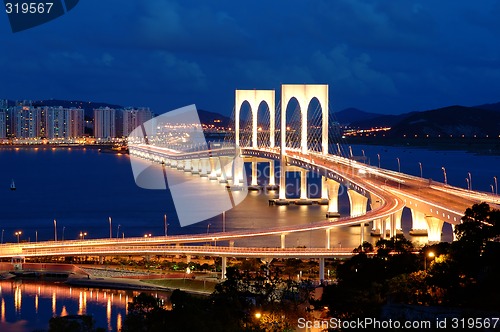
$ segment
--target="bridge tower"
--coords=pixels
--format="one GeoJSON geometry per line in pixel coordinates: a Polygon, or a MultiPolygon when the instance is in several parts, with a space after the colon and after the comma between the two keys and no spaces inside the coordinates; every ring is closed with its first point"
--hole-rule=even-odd
{"type": "MultiPolygon", "coordinates": [[[[275,90],[235,90],[235,143],[236,149],[240,149],[240,114],[242,105],[245,101],[249,103],[252,119],[252,133],[251,148],[258,148],[258,141],[257,137],[258,127],[258,110],[259,106],[262,102],[266,103],[269,109],[270,116],[269,123],[270,149],[275,147],[275,97],[275,90]]],[[[255,160],[252,164],[252,186],[256,186],[256,177],[257,163],[255,160]]],[[[274,186],[274,160],[270,161],[271,178],[269,184],[274,186]]]]}
{"type": "Polygon", "coordinates": [[[281,114],[280,137],[281,144],[280,148],[281,158],[281,171],[279,195],[279,200],[286,200],[286,194],[285,190],[286,186],[286,178],[285,174],[286,170],[286,133],[287,129],[286,120],[286,109],[291,99],[295,98],[299,104],[301,115],[301,140],[300,145],[302,154],[309,154],[307,143],[307,128],[308,108],[309,104],[314,97],[318,100],[322,110],[322,127],[321,138],[322,154],[327,156],[328,152],[328,85],[324,84],[283,84],[281,94],[281,114]]]}

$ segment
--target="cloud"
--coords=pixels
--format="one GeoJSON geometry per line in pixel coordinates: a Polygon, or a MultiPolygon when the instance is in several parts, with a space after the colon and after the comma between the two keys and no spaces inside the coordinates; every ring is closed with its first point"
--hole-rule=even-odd
{"type": "Polygon", "coordinates": [[[371,58],[367,53],[353,54],[346,45],[341,45],[326,53],[318,51],[313,54],[311,63],[315,67],[317,75],[331,81],[343,90],[355,91],[359,95],[377,93],[381,93],[385,95],[396,94],[397,90],[393,80],[391,77],[373,68],[371,58]]]}

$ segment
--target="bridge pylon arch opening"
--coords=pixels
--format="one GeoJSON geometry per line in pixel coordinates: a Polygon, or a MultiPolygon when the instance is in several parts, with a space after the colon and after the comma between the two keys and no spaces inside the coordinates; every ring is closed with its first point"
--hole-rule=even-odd
{"type": "Polygon", "coordinates": [[[284,154],[285,153],[286,147],[286,131],[287,127],[286,118],[287,106],[291,99],[295,98],[299,105],[302,115],[300,141],[300,148],[302,153],[308,153],[307,132],[308,125],[307,120],[308,106],[313,98],[317,99],[322,110],[321,146],[322,154],[328,154],[328,85],[324,84],[283,84],[281,94],[281,124],[280,128],[281,132],[281,148],[284,154]]]}
{"type": "Polygon", "coordinates": [[[252,116],[252,123],[251,128],[252,132],[251,137],[251,142],[250,146],[254,148],[258,148],[258,113],[259,105],[265,101],[269,108],[270,119],[269,124],[270,147],[274,147],[275,117],[275,90],[235,90],[235,143],[236,147],[240,147],[240,112],[242,105],[245,101],[249,103],[252,116]]]}

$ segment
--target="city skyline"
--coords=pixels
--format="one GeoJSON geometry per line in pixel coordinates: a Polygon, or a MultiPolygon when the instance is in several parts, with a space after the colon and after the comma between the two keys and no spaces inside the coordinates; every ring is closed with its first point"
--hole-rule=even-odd
{"type": "Polygon", "coordinates": [[[431,109],[456,104],[467,106],[498,102],[497,92],[500,84],[499,57],[497,16],[500,6],[495,1],[484,1],[480,7],[468,2],[421,3],[417,2],[399,3],[385,1],[374,4],[363,1],[318,2],[313,5],[304,2],[287,2],[286,8],[281,2],[244,4],[227,2],[212,4],[192,2],[160,2],[134,3],[85,1],[64,16],[46,24],[13,35],[8,24],[0,24],[0,39],[7,50],[0,59],[8,85],[4,89],[3,96],[11,98],[87,100],[101,101],[123,105],[149,106],[154,113],[160,114],[172,109],[194,103],[200,108],[229,115],[233,107],[233,89],[279,89],[280,83],[326,83],[331,85],[331,107],[336,112],[348,107],[355,107],[366,111],[392,114],[431,109]],[[114,24],[107,24],[111,13],[114,24]],[[92,25],[87,24],[88,17],[92,17],[92,25]]]}

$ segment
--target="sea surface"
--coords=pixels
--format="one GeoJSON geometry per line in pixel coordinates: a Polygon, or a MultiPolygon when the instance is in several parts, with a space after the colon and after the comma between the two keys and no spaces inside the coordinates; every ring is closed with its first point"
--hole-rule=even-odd
{"type": "MultiPolygon", "coordinates": [[[[87,232],[86,238],[110,237],[110,216],[111,218],[111,237],[127,237],[149,235],[165,235],[164,215],[167,214],[167,231],[168,235],[188,233],[207,233],[285,225],[310,223],[324,219],[327,206],[269,206],[268,200],[275,197],[277,192],[249,192],[242,204],[225,213],[225,224],[221,215],[187,227],[180,227],[169,190],[143,190],[135,184],[128,155],[100,152],[94,149],[40,148],[0,149],[0,228],[3,242],[18,242],[14,232],[21,231],[20,241],[54,240],[56,224],[57,239],[78,239],[80,232],[87,232]],[[15,181],[16,191],[10,191],[11,179],[15,181]]],[[[24,332],[47,328],[49,319],[54,315],[85,313],[93,313],[98,326],[111,331],[122,325],[126,312],[126,303],[135,293],[127,291],[117,291],[70,287],[66,285],[37,282],[24,282],[0,281],[0,330],[24,332]]],[[[423,177],[444,182],[442,166],[446,168],[448,184],[466,188],[466,178],[472,179],[472,189],[490,192],[494,176],[500,176],[500,156],[476,155],[459,151],[437,151],[414,148],[352,145],[354,157],[365,156],[364,162],[377,166],[380,154],[380,167],[398,171],[398,157],[401,172],[420,176],[420,161],[423,177]]],[[[356,247],[360,242],[360,227],[344,227],[331,230],[331,243],[333,247],[356,247]]],[[[324,246],[326,233],[318,231],[286,235],[286,246],[324,246]]],[[[235,245],[278,247],[281,239],[276,236],[236,241],[235,245]]],[[[406,208],[403,214],[403,232],[416,244],[426,243],[426,237],[413,237],[407,235],[411,226],[411,214],[406,208]]],[[[349,203],[346,192],[340,188],[339,209],[342,216],[349,215],[349,203]]],[[[300,180],[292,174],[287,179],[294,196],[298,196],[300,180]]],[[[452,241],[451,227],[446,224],[443,230],[443,241],[452,241]]],[[[200,190],[214,184],[207,179],[199,178],[200,190]]],[[[194,177],[193,175],[179,171],[175,181],[194,177]]],[[[369,227],[365,227],[364,239],[374,242],[378,239],[369,235],[369,227]]],[[[266,174],[265,164],[259,164],[261,173],[266,174]]],[[[258,182],[265,183],[269,180],[263,175],[258,182]]],[[[312,179],[311,183],[318,183],[318,179],[312,179]]]]}
{"type": "MultiPolygon", "coordinates": [[[[17,242],[15,231],[21,231],[20,241],[32,241],[53,240],[56,234],[58,239],[78,239],[81,232],[87,232],[86,238],[109,237],[111,217],[111,237],[142,236],[146,234],[165,235],[164,215],[167,215],[167,234],[202,233],[256,228],[306,223],[323,220],[327,207],[315,205],[309,206],[268,206],[268,200],[278,194],[274,191],[249,192],[242,204],[226,212],[224,226],[222,215],[185,227],[179,226],[170,191],[141,189],[135,183],[128,155],[100,152],[94,149],[42,148],[0,149],[0,226],[3,242],[17,242]],[[13,178],[17,189],[13,192],[8,188],[13,178]]],[[[446,170],[448,183],[466,189],[469,172],[473,189],[488,192],[494,184],[493,176],[500,177],[500,156],[476,155],[460,151],[437,151],[414,148],[352,145],[354,157],[366,156],[365,162],[378,167],[378,153],[381,167],[398,171],[398,157],[401,172],[420,176],[420,161],[423,177],[444,182],[443,166],[446,170]]],[[[359,228],[348,227],[332,231],[332,244],[355,247],[359,240],[359,228]]],[[[314,246],[325,241],[323,231],[287,236],[287,246],[314,246]]],[[[279,237],[251,239],[235,244],[274,246],[279,246],[279,237]]],[[[346,191],[340,188],[339,209],[343,217],[349,215],[349,203],[346,191]]],[[[286,181],[292,185],[289,194],[298,197],[301,180],[292,173],[286,181]]],[[[410,212],[405,210],[402,229],[407,233],[411,226],[410,212]]],[[[212,183],[206,178],[199,178],[201,190],[212,183]]],[[[314,185],[319,179],[312,179],[310,190],[320,193],[314,185]]],[[[192,179],[193,175],[179,171],[178,176],[192,179]]],[[[266,164],[259,164],[260,173],[265,174],[266,164]]],[[[268,183],[267,177],[261,176],[258,183],[268,183]]],[[[247,163],[247,176],[251,174],[247,163]]],[[[448,233],[443,240],[450,240],[448,233]]],[[[421,242],[427,239],[417,238],[421,242]]]]}

